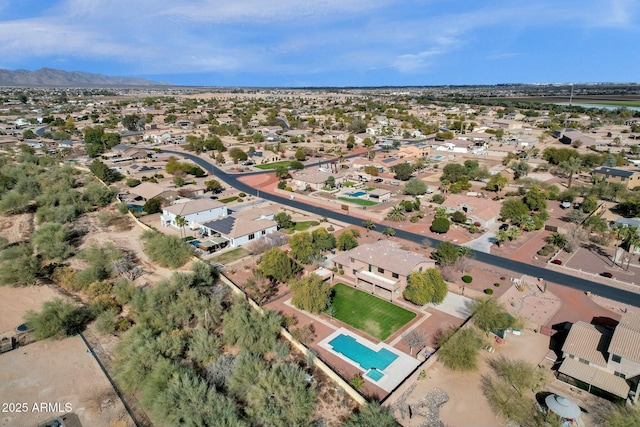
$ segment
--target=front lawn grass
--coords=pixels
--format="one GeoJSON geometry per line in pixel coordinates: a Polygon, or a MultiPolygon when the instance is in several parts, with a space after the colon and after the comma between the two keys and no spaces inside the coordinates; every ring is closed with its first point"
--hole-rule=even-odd
{"type": "Polygon", "coordinates": [[[279,166],[283,166],[290,169],[292,161],[277,161],[279,162],[275,162],[264,164],[258,165],[254,165],[256,168],[264,170],[270,170],[278,168],[279,166]]]}
{"type": "Polygon", "coordinates": [[[335,310],[335,318],[382,341],[386,339],[414,318],[416,314],[377,297],[346,285],[338,282],[333,288],[332,304],[335,310]]]}
{"type": "Polygon", "coordinates": [[[299,221],[301,222],[296,222],[294,226],[291,228],[284,229],[280,230],[288,234],[292,234],[297,231],[304,231],[310,228],[311,227],[319,225],[320,223],[316,221],[299,221]]]}
{"type": "Polygon", "coordinates": [[[222,203],[230,203],[237,200],[240,197],[236,196],[234,196],[227,198],[218,200],[222,203]]]}
{"type": "Polygon", "coordinates": [[[375,202],[369,200],[353,198],[343,197],[338,197],[338,200],[343,201],[349,203],[356,204],[362,206],[374,206],[378,204],[379,203],[375,202]]]}

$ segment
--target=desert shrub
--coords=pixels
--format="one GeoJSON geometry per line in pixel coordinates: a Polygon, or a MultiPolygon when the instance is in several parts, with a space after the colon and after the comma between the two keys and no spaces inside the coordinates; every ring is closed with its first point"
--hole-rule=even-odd
{"type": "Polygon", "coordinates": [[[113,308],[106,310],[99,314],[96,319],[96,329],[100,332],[106,334],[114,334],[116,331],[118,326],[119,310],[116,308],[113,308]]]}
{"type": "Polygon", "coordinates": [[[411,223],[417,223],[419,221],[420,217],[419,215],[415,215],[411,217],[410,220],[411,223]]]}
{"type": "Polygon", "coordinates": [[[492,285],[495,287],[499,287],[500,285],[501,284],[497,282],[492,285]]]}
{"type": "Polygon", "coordinates": [[[476,369],[479,350],[482,346],[483,342],[481,336],[475,328],[469,328],[456,331],[455,333],[448,333],[443,339],[444,341],[439,351],[439,359],[448,369],[459,371],[472,371],[476,369]]]}
{"type": "Polygon", "coordinates": [[[286,181],[279,181],[277,185],[278,189],[284,190],[287,186],[287,185],[286,181]]]}
{"type": "Polygon", "coordinates": [[[242,192],[241,191],[238,195],[238,197],[246,197],[246,193],[242,192]]]}
{"type": "Polygon", "coordinates": [[[464,275],[462,278],[463,282],[467,283],[471,283],[473,279],[472,276],[468,275],[464,275]]]}
{"type": "Polygon", "coordinates": [[[483,292],[488,295],[492,295],[494,291],[490,288],[485,288],[483,292]]]}
{"type": "Polygon", "coordinates": [[[125,183],[129,187],[135,187],[137,186],[142,182],[138,179],[132,178],[128,178],[125,183]]]}
{"type": "Polygon", "coordinates": [[[480,227],[481,225],[481,223],[476,221],[473,225],[476,227],[480,227]]]}
{"type": "Polygon", "coordinates": [[[448,232],[450,227],[450,223],[448,219],[444,218],[435,218],[432,223],[430,228],[432,232],[443,234],[448,232]]]}
{"type": "Polygon", "coordinates": [[[124,215],[128,213],[129,209],[126,203],[118,203],[117,207],[117,211],[121,214],[124,215]]]}
{"type": "Polygon", "coordinates": [[[35,338],[39,340],[49,338],[60,339],[80,332],[86,322],[90,320],[89,312],[85,309],[77,306],[72,303],[57,298],[43,303],[41,312],[29,311],[25,316],[25,320],[29,326],[33,329],[35,338]]]}
{"type": "Polygon", "coordinates": [[[160,233],[152,230],[148,230],[143,233],[141,237],[144,243],[145,251],[152,261],[163,267],[172,268],[178,268],[184,266],[193,254],[193,247],[183,242],[179,237],[166,235],[160,233]]]}
{"type": "Polygon", "coordinates": [[[537,251],[537,254],[543,256],[547,256],[549,255],[555,251],[555,247],[552,245],[546,245],[541,248],[541,249],[537,251]]]}
{"type": "Polygon", "coordinates": [[[357,390],[358,390],[364,386],[364,380],[361,374],[356,374],[349,380],[349,384],[355,388],[357,390]]]}
{"type": "Polygon", "coordinates": [[[439,194],[437,194],[433,196],[431,200],[434,203],[441,204],[445,201],[445,197],[439,194]]]}
{"type": "Polygon", "coordinates": [[[465,213],[460,211],[456,211],[451,214],[451,220],[456,223],[464,223],[467,221],[467,217],[465,213]]]}
{"type": "Polygon", "coordinates": [[[289,186],[286,186],[285,189],[285,191],[292,192],[293,192],[293,188],[289,186]]]}

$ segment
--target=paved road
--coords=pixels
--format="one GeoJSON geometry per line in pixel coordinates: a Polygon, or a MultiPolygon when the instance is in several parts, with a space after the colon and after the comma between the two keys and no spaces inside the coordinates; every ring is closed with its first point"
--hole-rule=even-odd
{"type": "MultiPolygon", "coordinates": [[[[640,294],[635,293],[613,287],[587,279],[576,277],[556,271],[543,268],[483,252],[474,252],[474,259],[483,263],[534,277],[538,277],[548,281],[570,287],[584,292],[588,291],[600,296],[617,301],[640,307],[640,294]]],[[[362,220],[345,214],[273,194],[262,192],[259,197],[265,199],[349,224],[358,226],[362,226],[362,220]]],[[[205,160],[193,154],[164,150],[162,151],[188,158],[229,185],[248,194],[257,195],[257,190],[239,181],[240,176],[227,173],[205,160]]],[[[395,228],[395,237],[420,244],[426,240],[434,247],[442,241],[395,228]]],[[[377,223],[377,229],[384,229],[388,226],[377,223]]]]}

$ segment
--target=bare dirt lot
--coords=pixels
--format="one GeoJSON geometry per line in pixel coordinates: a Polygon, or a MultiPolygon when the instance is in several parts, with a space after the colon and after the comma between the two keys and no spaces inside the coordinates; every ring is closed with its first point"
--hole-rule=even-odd
{"type": "Polygon", "coordinates": [[[9,244],[23,241],[29,236],[33,230],[33,214],[21,214],[17,215],[7,216],[0,217],[0,236],[5,237],[9,244]]]}
{"type": "Polygon", "coordinates": [[[77,414],[83,426],[108,427],[125,427],[134,425],[97,363],[88,351],[80,336],[57,341],[40,341],[1,355],[0,385],[0,401],[3,406],[0,421],[0,426],[30,426],[67,412],[72,412],[77,414]],[[24,412],[18,412],[12,404],[23,404],[24,412]],[[43,412],[39,410],[44,403],[46,406],[43,412]]]}

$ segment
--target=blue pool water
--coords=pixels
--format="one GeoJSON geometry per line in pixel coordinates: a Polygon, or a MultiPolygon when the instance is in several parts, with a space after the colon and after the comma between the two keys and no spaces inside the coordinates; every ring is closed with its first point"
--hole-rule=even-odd
{"type": "Polygon", "coordinates": [[[366,371],[373,368],[379,370],[383,370],[389,366],[398,356],[398,355],[386,349],[381,349],[377,352],[357,342],[353,337],[341,334],[329,342],[333,349],[359,365],[366,371]]]}
{"type": "Polygon", "coordinates": [[[444,157],[441,155],[437,155],[435,156],[434,157],[435,160],[439,160],[444,157]]]}
{"type": "Polygon", "coordinates": [[[142,212],[143,206],[138,205],[134,205],[130,204],[126,206],[128,207],[128,209],[137,211],[138,212],[142,212]]]}
{"type": "Polygon", "coordinates": [[[366,373],[366,376],[370,378],[375,381],[379,381],[384,375],[382,372],[376,369],[373,369],[366,373]]]}
{"type": "Polygon", "coordinates": [[[367,194],[366,192],[362,191],[359,191],[351,193],[346,193],[348,196],[353,197],[359,197],[364,195],[367,194]]]}
{"type": "Polygon", "coordinates": [[[200,241],[195,239],[188,242],[190,243],[190,244],[196,247],[198,247],[200,245],[200,241]]]}

